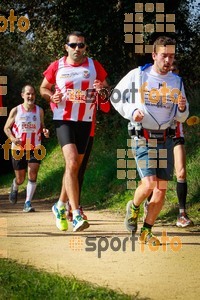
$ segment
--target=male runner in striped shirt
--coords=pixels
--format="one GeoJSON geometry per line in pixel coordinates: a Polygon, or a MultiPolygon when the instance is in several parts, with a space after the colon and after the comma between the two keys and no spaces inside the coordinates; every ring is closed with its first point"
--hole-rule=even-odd
{"type": "MultiPolygon", "coordinates": [[[[73,218],[73,231],[81,231],[89,227],[88,221],[83,219],[80,213],[79,204],[79,190],[78,175],[79,171],[89,139],[94,112],[96,104],[96,92],[100,92],[102,88],[109,86],[106,81],[107,73],[99,62],[90,58],[85,56],[86,46],[85,35],[78,31],[73,31],[67,37],[65,48],[68,55],[61,58],[50,65],[44,73],[45,77],[41,85],[40,90],[42,97],[50,102],[53,113],[53,119],[55,124],[57,137],[62,149],[63,154],[65,161],[65,172],[63,178],[63,182],[72,208],[73,218]],[[51,89],[55,86],[55,92],[51,89]]],[[[56,216],[56,224],[59,229],[66,231],[68,227],[65,214],[66,210],[66,200],[65,193],[61,193],[59,201],[53,207],[53,211],[56,216]]]]}
{"type": "Polygon", "coordinates": [[[23,211],[26,212],[31,212],[35,211],[31,204],[32,199],[35,192],[37,176],[41,160],[44,156],[46,152],[42,154],[41,135],[43,131],[45,137],[49,138],[49,131],[44,128],[44,114],[43,109],[35,104],[35,88],[28,84],[23,87],[21,95],[24,101],[23,103],[15,107],[11,110],[4,127],[4,132],[11,141],[12,143],[11,147],[12,151],[12,162],[15,173],[15,177],[12,184],[9,200],[13,205],[17,202],[18,188],[24,181],[26,176],[26,171],[28,168],[28,182],[26,190],[26,198],[23,211]]]}

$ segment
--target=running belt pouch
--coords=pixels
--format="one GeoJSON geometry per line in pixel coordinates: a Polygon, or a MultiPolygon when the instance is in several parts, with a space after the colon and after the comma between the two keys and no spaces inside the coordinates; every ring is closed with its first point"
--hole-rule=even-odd
{"type": "Polygon", "coordinates": [[[165,141],[165,131],[161,130],[163,131],[156,130],[158,131],[149,131],[149,138],[153,139],[157,139],[158,141],[163,142],[165,141]]]}

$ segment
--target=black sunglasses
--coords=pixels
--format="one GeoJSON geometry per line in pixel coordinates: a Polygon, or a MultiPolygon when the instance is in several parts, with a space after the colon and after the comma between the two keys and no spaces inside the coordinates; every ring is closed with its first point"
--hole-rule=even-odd
{"type": "Polygon", "coordinates": [[[67,43],[68,46],[74,49],[78,46],[79,49],[83,49],[85,46],[85,44],[83,43],[67,43]]]}

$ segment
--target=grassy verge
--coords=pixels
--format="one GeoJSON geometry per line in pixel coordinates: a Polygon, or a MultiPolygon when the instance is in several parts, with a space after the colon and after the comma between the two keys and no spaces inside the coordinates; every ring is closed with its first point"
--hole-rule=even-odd
{"type": "Polygon", "coordinates": [[[108,289],[104,288],[81,281],[78,281],[76,278],[62,277],[56,274],[50,274],[46,272],[37,270],[29,266],[21,265],[13,261],[2,259],[0,259],[0,300],[22,300],[26,299],[33,300],[31,299],[43,300],[48,299],[57,300],[64,299],[69,300],[73,299],[80,300],[91,299],[99,300],[106,299],[120,300],[143,299],[136,296],[130,296],[108,289]]]}

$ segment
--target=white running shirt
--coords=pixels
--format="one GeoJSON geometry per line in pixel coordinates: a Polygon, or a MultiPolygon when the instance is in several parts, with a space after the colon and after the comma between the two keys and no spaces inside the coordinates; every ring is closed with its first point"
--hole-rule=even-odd
{"type": "MultiPolygon", "coordinates": [[[[15,121],[12,127],[12,133],[15,137],[20,139],[22,144],[19,146],[24,148],[22,149],[32,150],[37,146],[41,144],[41,135],[42,129],[40,117],[40,110],[39,106],[35,105],[32,111],[26,111],[23,105],[21,104],[17,106],[17,113],[15,119],[15,121]]],[[[16,150],[16,146],[13,142],[11,148],[16,150]]]]}
{"type": "Polygon", "coordinates": [[[188,108],[188,103],[187,103],[185,112],[180,112],[177,108],[177,98],[180,93],[185,97],[185,93],[183,83],[181,86],[181,78],[173,73],[169,72],[165,75],[161,75],[154,71],[152,65],[141,72],[139,68],[130,71],[118,84],[113,91],[111,97],[111,102],[115,109],[125,118],[133,122],[133,112],[137,109],[144,111],[144,116],[142,123],[143,128],[156,130],[159,129],[166,129],[170,126],[174,118],[180,122],[184,122],[189,113],[188,108]]]}

